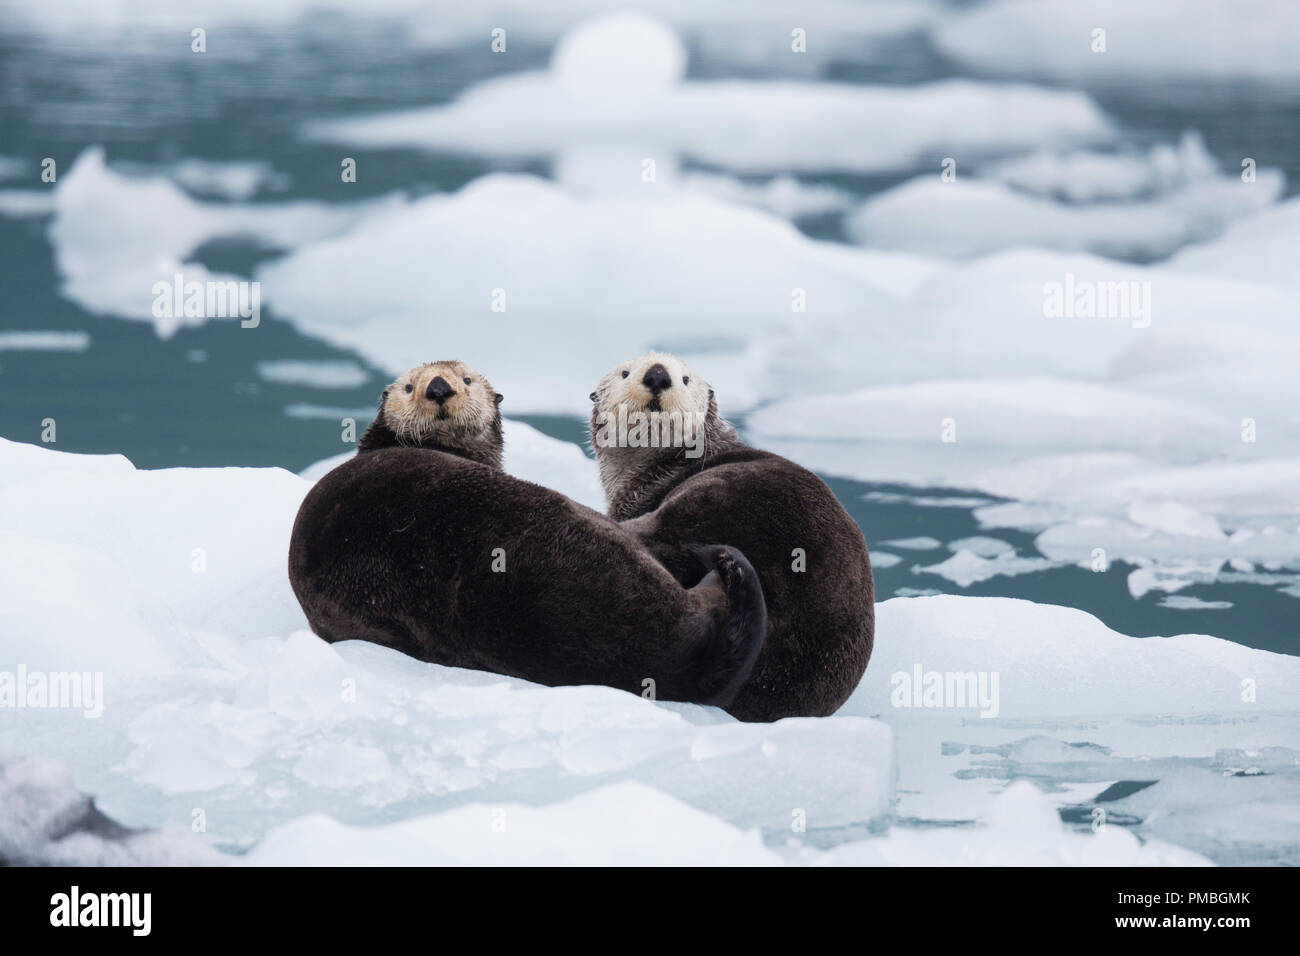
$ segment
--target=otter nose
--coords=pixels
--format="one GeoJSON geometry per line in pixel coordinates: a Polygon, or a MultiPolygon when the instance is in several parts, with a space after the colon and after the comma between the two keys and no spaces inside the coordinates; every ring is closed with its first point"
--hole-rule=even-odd
{"type": "Polygon", "coordinates": [[[643,377],[642,382],[655,396],[672,386],[672,379],[664,365],[660,363],[656,363],[649,368],[643,377]]]}
{"type": "Polygon", "coordinates": [[[434,401],[441,405],[447,401],[451,396],[455,394],[455,391],[443,377],[438,376],[431,380],[426,389],[425,395],[427,399],[434,401]]]}

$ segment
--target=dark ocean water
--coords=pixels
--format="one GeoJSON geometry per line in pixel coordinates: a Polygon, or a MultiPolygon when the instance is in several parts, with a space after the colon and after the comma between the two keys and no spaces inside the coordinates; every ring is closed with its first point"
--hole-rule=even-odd
{"type": "MultiPolygon", "coordinates": [[[[204,57],[103,37],[64,43],[25,35],[0,35],[0,155],[27,159],[28,173],[0,183],[0,189],[37,189],[40,158],[53,156],[65,171],[84,148],[102,144],[111,163],[164,164],[183,157],[269,161],[288,185],[262,189],[253,202],[299,198],[338,200],[338,149],[299,141],[295,131],[304,120],[443,102],[468,85],[501,72],[501,62],[476,50],[429,51],[410,48],[399,25],[359,18],[310,21],[275,35],[236,31],[204,57]]],[[[362,410],[372,407],[387,378],[356,356],[301,334],[266,306],[255,343],[232,323],[213,322],[161,340],[149,325],[90,315],[60,295],[45,218],[0,218],[0,330],[81,331],[91,338],[86,351],[0,351],[0,437],[39,442],[42,418],[57,419],[59,451],[126,454],[139,467],[273,465],[295,470],[341,451],[337,418],[286,416],[286,407],[305,405],[362,410]],[[324,390],[264,381],[257,364],[276,359],[354,360],[369,376],[357,386],[324,390]]],[[[876,569],[878,599],[925,590],[1017,597],[1084,608],[1121,632],[1142,636],[1202,632],[1281,652],[1297,654],[1295,616],[1295,599],[1268,587],[1242,583],[1191,586],[1180,594],[1233,605],[1216,611],[1161,608],[1159,592],[1133,600],[1124,581],[1131,567],[1117,562],[1104,574],[1070,566],[959,587],[941,576],[914,570],[949,557],[946,542],[982,533],[969,506],[918,503],[917,498],[946,499],[963,494],[959,489],[908,489],[827,478],[871,543],[926,536],[941,543],[933,549],[900,551],[901,563],[876,569]]],[[[1135,145],[1174,141],[1184,129],[1197,128],[1225,169],[1235,169],[1245,141],[1260,165],[1284,168],[1294,191],[1300,180],[1300,103],[1251,86],[1092,91],[1135,145]]],[[[453,190],[491,169],[516,168],[547,175],[545,168],[399,150],[350,150],[364,171],[347,198],[453,190]]],[[[917,37],[872,49],[870,58],[829,64],[826,77],[848,82],[913,83],[960,74],[917,37]]],[[[255,266],[281,253],[247,241],[223,240],[201,248],[195,258],[210,269],[250,276],[255,266]]],[[[809,177],[865,196],[911,175],[809,177]]],[[[524,415],[524,420],[561,439],[584,442],[585,424],[575,419],[524,415]]],[[[517,41],[511,47],[509,69],[534,69],[546,62],[549,50],[517,41]]],[[[810,236],[840,238],[838,218],[821,216],[798,223],[810,236]]],[[[990,532],[1026,556],[1037,556],[1032,535],[1000,529],[990,532]]],[[[696,56],[691,69],[698,76],[721,75],[722,68],[696,56]]]]}

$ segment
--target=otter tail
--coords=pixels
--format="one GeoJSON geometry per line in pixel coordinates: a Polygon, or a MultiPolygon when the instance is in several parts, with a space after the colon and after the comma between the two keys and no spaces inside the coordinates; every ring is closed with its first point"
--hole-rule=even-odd
{"type": "Polygon", "coordinates": [[[700,682],[696,702],[725,707],[732,701],[750,676],[763,646],[767,628],[766,604],[758,574],[744,554],[734,547],[716,545],[704,546],[691,544],[688,548],[710,571],[695,587],[719,587],[725,595],[727,606],[725,621],[710,631],[697,651],[694,667],[700,682]]]}

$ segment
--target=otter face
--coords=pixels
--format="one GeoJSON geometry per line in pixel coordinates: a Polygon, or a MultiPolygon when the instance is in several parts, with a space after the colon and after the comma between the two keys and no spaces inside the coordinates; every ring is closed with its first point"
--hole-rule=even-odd
{"type": "Polygon", "coordinates": [[[652,352],[619,365],[604,376],[590,397],[593,403],[593,422],[601,412],[608,414],[640,412],[656,412],[690,414],[702,417],[716,409],[712,389],[681,360],[669,354],[652,352]]]}
{"type": "Polygon", "coordinates": [[[500,431],[499,405],[503,396],[495,391],[485,377],[464,363],[457,361],[440,361],[417,366],[395,380],[385,391],[381,401],[383,419],[400,444],[445,444],[451,447],[463,447],[465,442],[500,431]]]}

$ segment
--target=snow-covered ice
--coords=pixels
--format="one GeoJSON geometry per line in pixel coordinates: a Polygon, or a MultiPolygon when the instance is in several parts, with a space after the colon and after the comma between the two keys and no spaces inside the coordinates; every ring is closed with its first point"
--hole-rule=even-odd
{"type": "MultiPolygon", "coordinates": [[[[875,656],[861,687],[835,717],[741,725],[714,708],[659,703],[601,687],[546,688],[500,676],[428,665],[361,641],[329,646],[309,633],[288,587],[285,562],[290,522],[310,481],[273,468],[135,470],[123,457],[75,455],[0,441],[2,573],[8,592],[0,610],[0,659],[31,672],[103,672],[103,714],[32,706],[7,709],[0,724],[0,754],[41,754],[70,768],[72,784],[112,821],[145,835],[60,841],[17,800],[0,817],[0,846],[15,857],[40,861],[198,858],[208,850],[245,851],[248,863],[610,862],[749,863],[955,862],[1150,863],[1271,858],[1291,833],[1276,810],[1295,798],[1296,778],[1280,755],[1294,751],[1300,661],[1203,636],[1140,640],[1116,634],[1082,611],[1000,599],[941,597],[891,600],[879,605],[875,656]],[[1073,826],[1060,795],[1088,784],[1099,793],[1136,759],[1123,732],[1136,722],[1136,747],[1182,784],[1143,797],[1138,820],[1099,836],[1073,826]],[[896,707],[896,674],[926,671],[998,673],[997,718],[966,710],[896,707]],[[1203,788],[1230,753],[1263,752],[1278,773],[1203,788]],[[1253,808],[1236,840],[1232,829],[1245,793],[1253,808]],[[1005,786],[1031,761],[1036,785],[1005,786]],[[1209,842],[1195,829],[1209,818],[1217,825],[1209,842]],[[994,774],[968,772],[1002,760],[994,774]]],[[[593,465],[578,449],[513,422],[507,429],[511,471],[577,489],[592,477],[593,465]]],[[[32,774],[80,815],[92,813],[56,769],[32,770],[8,758],[5,785],[33,793],[32,774]]],[[[965,540],[966,553],[995,553],[993,538],[965,540]]]]}

